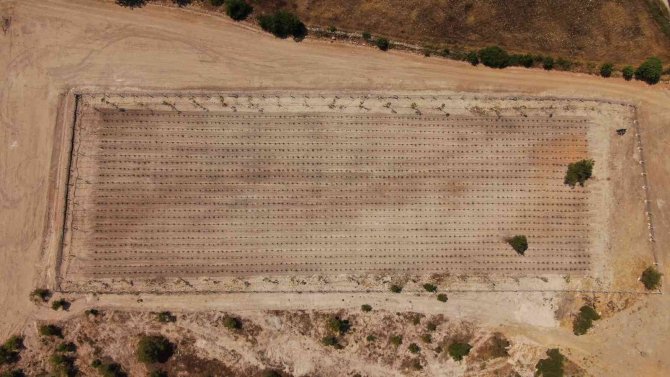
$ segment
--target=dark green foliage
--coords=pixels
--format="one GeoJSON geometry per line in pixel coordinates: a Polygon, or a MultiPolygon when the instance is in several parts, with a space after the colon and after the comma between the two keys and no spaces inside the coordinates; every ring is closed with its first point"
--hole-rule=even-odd
{"type": "Polygon", "coordinates": [[[344,320],[337,317],[331,317],[327,322],[327,329],[335,333],[341,334],[345,334],[350,330],[351,326],[348,320],[344,320]]]}
{"type": "Polygon", "coordinates": [[[450,344],[448,348],[448,354],[456,361],[461,361],[464,357],[468,355],[472,347],[472,346],[466,343],[455,342],[450,344]]]}
{"type": "Polygon", "coordinates": [[[224,0],[210,0],[211,5],[218,7],[224,4],[224,0]]]}
{"type": "Polygon", "coordinates": [[[296,39],[303,39],[307,34],[307,29],[303,22],[293,13],[283,10],[279,10],[274,13],[267,15],[261,15],[259,18],[259,22],[262,29],[280,38],[285,38],[292,36],[296,39]]]}
{"type": "Polygon", "coordinates": [[[62,309],[67,311],[69,309],[70,305],[70,303],[66,300],[62,298],[61,299],[54,301],[53,301],[51,306],[53,310],[57,310],[62,309]]]}
{"type": "Polygon", "coordinates": [[[605,63],[601,65],[600,70],[600,74],[601,76],[606,78],[611,77],[612,73],[613,73],[614,67],[612,63],[605,63]]]}
{"type": "Polygon", "coordinates": [[[52,294],[50,290],[42,288],[38,288],[34,290],[33,290],[30,295],[31,299],[36,300],[38,300],[43,302],[47,302],[50,298],[52,294]]]}
{"type": "Polygon", "coordinates": [[[420,352],[421,348],[415,343],[411,343],[408,348],[410,352],[415,354],[419,352],[420,352]]]}
{"type": "Polygon", "coordinates": [[[429,322],[426,326],[427,330],[433,332],[431,331],[435,331],[437,329],[437,325],[433,322],[429,322]]]}
{"type": "Polygon", "coordinates": [[[51,369],[53,375],[59,377],[69,377],[77,375],[77,370],[74,364],[74,358],[61,354],[57,353],[50,356],[49,362],[51,369]]]}
{"type": "Polygon", "coordinates": [[[374,335],[371,334],[367,336],[366,339],[368,342],[372,342],[376,341],[377,337],[374,335]]]}
{"type": "Polygon", "coordinates": [[[173,3],[180,7],[184,7],[190,4],[192,0],[173,0],[173,3]]]}
{"type": "Polygon", "coordinates": [[[403,289],[401,286],[394,284],[390,286],[390,291],[394,293],[398,293],[402,292],[402,288],[403,289]]]}
{"type": "Polygon", "coordinates": [[[649,267],[644,270],[640,279],[644,285],[647,290],[653,290],[659,287],[661,280],[662,274],[654,267],[649,267]]]}
{"type": "Polygon", "coordinates": [[[332,25],[328,27],[328,32],[333,33],[337,32],[337,28],[334,26],[332,25]]]}
{"type": "Polygon", "coordinates": [[[442,293],[437,295],[437,300],[442,302],[446,302],[448,301],[448,297],[447,294],[442,293]]]}
{"type": "Polygon", "coordinates": [[[650,57],[644,62],[639,66],[635,72],[635,79],[643,81],[649,84],[655,84],[659,82],[663,71],[662,64],[661,60],[656,57],[650,57]]]}
{"type": "Polygon", "coordinates": [[[77,348],[77,347],[74,343],[70,342],[65,342],[67,343],[62,343],[57,346],[56,349],[58,352],[67,353],[72,352],[76,352],[77,348]]]}
{"type": "Polygon", "coordinates": [[[4,347],[0,347],[0,366],[17,362],[19,358],[19,353],[15,351],[8,349],[4,347]]]}
{"type": "Polygon", "coordinates": [[[148,374],[148,377],[168,377],[168,376],[167,372],[160,370],[154,370],[148,374]]]}
{"type": "Polygon", "coordinates": [[[376,39],[375,43],[378,48],[383,51],[387,51],[390,47],[390,43],[388,39],[381,37],[380,37],[376,39]]]}
{"type": "Polygon", "coordinates": [[[470,52],[466,55],[465,60],[469,62],[471,65],[476,66],[480,63],[479,58],[476,52],[472,51],[473,52],[470,52]]]}
{"type": "Polygon", "coordinates": [[[417,325],[420,324],[421,318],[421,316],[417,314],[412,317],[412,321],[413,325],[417,325]]]}
{"type": "Polygon", "coordinates": [[[558,68],[559,69],[564,71],[568,71],[572,68],[574,64],[572,61],[562,58],[558,58],[556,61],[556,65],[558,68]]]}
{"type": "Polygon", "coordinates": [[[331,346],[337,349],[341,349],[343,348],[339,343],[337,337],[331,335],[323,338],[322,339],[322,343],[327,346],[331,346]]]}
{"type": "Polygon", "coordinates": [[[554,59],[551,57],[544,57],[542,61],[542,65],[545,70],[552,70],[554,67],[554,59]]]}
{"type": "Polygon", "coordinates": [[[117,363],[100,363],[95,367],[99,373],[103,377],[126,377],[127,375],[123,370],[121,366],[117,363]]]}
{"type": "Polygon", "coordinates": [[[630,65],[623,68],[622,73],[625,80],[629,81],[633,78],[634,74],[634,70],[632,66],[631,67],[630,65]]]}
{"type": "Polygon", "coordinates": [[[450,55],[450,50],[447,48],[445,48],[440,51],[440,55],[444,57],[449,57],[450,55]]]}
{"type": "Polygon", "coordinates": [[[234,20],[239,21],[246,19],[253,10],[253,7],[244,0],[225,0],[226,14],[234,20]]]}
{"type": "Polygon", "coordinates": [[[370,32],[366,31],[365,30],[362,34],[362,38],[366,41],[370,41],[372,38],[372,36],[370,32]]]}
{"type": "Polygon", "coordinates": [[[229,316],[228,316],[223,319],[223,323],[224,327],[225,327],[232,330],[238,330],[242,328],[242,322],[237,318],[229,316]]]}
{"type": "Polygon", "coordinates": [[[536,365],[535,377],[562,377],[564,374],[563,367],[564,359],[565,359],[558,349],[549,349],[546,353],[549,357],[545,359],[541,359],[536,365]]]}
{"type": "Polygon", "coordinates": [[[163,323],[176,322],[177,317],[172,314],[172,313],[168,311],[166,311],[158,313],[157,317],[157,321],[163,323]]]}
{"type": "Polygon", "coordinates": [[[576,184],[583,186],[585,181],[591,178],[594,161],[592,160],[582,160],[577,162],[569,164],[564,180],[564,184],[566,184],[574,188],[576,184]]]}
{"type": "Polygon", "coordinates": [[[144,6],[146,4],[146,0],[116,0],[116,3],[119,5],[133,9],[133,8],[140,7],[144,6]]]}
{"type": "Polygon", "coordinates": [[[522,66],[528,68],[532,67],[534,63],[534,59],[532,55],[528,54],[523,54],[525,55],[512,55],[510,58],[509,65],[510,65],[522,66]]]}
{"type": "Polygon", "coordinates": [[[3,348],[10,351],[14,351],[18,352],[24,348],[24,344],[23,343],[24,339],[22,336],[14,335],[9,338],[2,346],[2,348],[3,348]]]}
{"type": "Polygon", "coordinates": [[[43,336],[52,336],[61,338],[63,337],[62,330],[61,328],[55,325],[51,324],[47,325],[41,325],[38,330],[39,334],[43,336]]]}
{"type": "Polygon", "coordinates": [[[364,312],[368,312],[372,311],[372,306],[368,304],[364,304],[361,306],[361,310],[364,312]]]}
{"type": "Polygon", "coordinates": [[[156,336],[143,336],[138,343],[137,348],[137,356],[139,361],[147,364],[158,363],[164,363],[171,357],[174,352],[174,346],[163,336],[158,335],[156,336]]]}
{"type": "Polygon", "coordinates": [[[573,333],[576,335],[581,335],[586,334],[589,328],[591,328],[594,320],[600,319],[600,315],[599,315],[592,306],[585,305],[580,308],[579,314],[575,318],[573,324],[573,333]]]}
{"type": "Polygon", "coordinates": [[[433,284],[427,283],[423,285],[423,288],[427,291],[433,293],[437,291],[437,287],[433,284]]]}
{"type": "Polygon", "coordinates": [[[398,346],[402,344],[403,338],[402,336],[398,335],[391,335],[389,339],[390,343],[397,347],[398,346]]]}
{"type": "Polygon", "coordinates": [[[421,340],[426,343],[431,343],[432,341],[432,336],[429,334],[425,334],[421,335],[421,340]]]}
{"type": "Polygon", "coordinates": [[[497,46],[489,46],[479,51],[479,56],[481,63],[488,67],[495,68],[504,68],[508,66],[510,61],[510,57],[508,53],[503,49],[497,46]]]}
{"type": "Polygon", "coordinates": [[[9,370],[2,373],[0,373],[0,377],[24,377],[26,376],[22,369],[14,369],[13,370],[9,370]]]}
{"type": "Polygon", "coordinates": [[[507,240],[507,241],[518,254],[523,255],[528,248],[528,242],[526,236],[522,235],[517,235],[513,237],[507,240]]]}

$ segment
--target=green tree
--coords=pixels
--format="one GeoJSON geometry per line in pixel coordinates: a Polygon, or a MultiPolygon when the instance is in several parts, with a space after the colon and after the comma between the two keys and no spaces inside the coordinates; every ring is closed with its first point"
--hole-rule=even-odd
{"type": "Polygon", "coordinates": [[[76,352],[77,348],[77,347],[74,343],[70,342],[66,342],[58,345],[56,348],[57,351],[63,353],[69,353],[76,352]]]}
{"type": "Polygon", "coordinates": [[[240,21],[246,19],[253,10],[253,7],[244,0],[225,0],[226,11],[227,15],[236,21],[240,21]]]}
{"type": "Polygon", "coordinates": [[[411,343],[408,348],[410,352],[415,354],[419,352],[420,352],[421,348],[415,343],[411,343]]]}
{"type": "Polygon", "coordinates": [[[526,236],[522,235],[517,235],[513,237],[508,239],[507,241],[518,254],[523,255],[528,248],[528,242],[526,236]]]}
{"type": "Polygon", "coordinates": [[[625,80],[629,81],[633,78],[634,74],[634,70],[632,66],[628,65],[629,66],[624,67],[622,71],[623,76],[625,80]]]}
{"type": "Polygon", "coordinates": [[[123,369],[120,364],[112,362],[114,363],[100,363],[96,368],[99,373],[102,377],[126,377],[127,375],[123,369]]]}
{"type": "Polygon", "coordinates": [[[77,370],[74,364],[74,358],[61,354],[57,353],[52,355],[49,359],[49,363],[51,367],[51,371],[55,376],[60,377],[71,377],[77,375],[77,370]]]}
{"type": "Polygon", "coordinates": [[[184,7],[190,4],[192,0],[173,0],[173,3],[180,7],[184,7]]]}
{"type": "Polygon", "coordinates": [[[542,63],[543,68],[546,70],[552,70],[554,67],[554,59],[551,57],[544,57],[542,63]]]}
{"type": "Polygon", "coordinates": [[[594,164],[594,160],[582,160],[577,162],[569,164],[564,180],[564,184],[566,184],[574,188],[576,184],[583,186],[586,180],[590,179],[592,176],[592,171],[594,164]]]}
{"type": "Polygon", "coordinates": [[[368,312],[372,311],[372,306],[368,304],[364,304],[361,306],[361,310],[364,312],[368,312]]]}
{"type": "Polygon", "coordinates": [[[536,365],[536,369],[535,376],[540,377],[563,377],[564,373],[563,367],[564,359],[565,359],[558,349],[549,349],[546,353],[548,356],[548,358],[539,360],[536,365]]]}
{"type": "Polygon", "coordinates": [[[436,285],[429,283],[425,283],[427,284],[423,284],[423,288],[428,292],[429,292],[433,293],[437,291],[437,286],[434,286],[436,285]]]}
{"type": "Polygon", "coordinates": [[[472,346],[466,343],[454,342],[449,345],[448,350],[448,354],[456,361],[461,361],[464,357],[468,355],[472,347],[472,346]]]}
{"type": "Polygon", "coordinates": [[[279,10],[274,13],[266,15],[261,15],[259,18],[259,23],[262,29],[280,38],[285,38],[292,36],[298,40],[304,38],[307,34],[307,29],[303,22],[298,17],[298,16],[290,12],[283,10],[279,10]]]}
{"type": "Polygon", "coordinates": [[[390,291],[394,293],[401,293],[403,288],[399,285],[394,284],[390,286],[390,291]]]}
{"type": "Polygon", "coordinates": [[[43,336],[51,336],[61,338],[63,337],[62,330],[60,327],[52,324],[48,324],[50,325],[41,325],[38,329],[39,334],[43,336]]]}
{"type": "Polygon", "coordinates": [[[575,318],[573,322],[573,333],[576,335],[581,335],[586,334],[589,328],[591,328],[594,320],[599,320],[601,317],[595,310],[592,306],[585,305],[580,308],[579,312],[575,318]]]}
{"type": "Polygon", "coordinates": [[[160,363],[164,363],[171,357],[174,352],[174,346],[168,339],[160,335],[150,336],[145,335],[140,338],[137,347],[137,356],[139,361],[147,364],[160,363]]]}
{"type": "Polygon", "coordinates": [[[242,328],[242,322],[237,318],[229,316],[226,316],[223,320],[223,326],[227,328],[233,330],[238,330],[242,328]]]}
{"type": "Polygon", "coordinates": [[[146,4],[146,0],[116,0],[116,4],[133,9],[134,8],[138,8],[143,6],[146,4]]]}
{"type": "Polygon", "coordinates": [[[50,298],[52,294],[50,290],[43,288],[38,288],[34,290],[33,290],[30,295],[31,299],[38,301],[47,302],[50,298]]]}
{"type": "Polygon", "coordinates": [[[662,63],[660,59],[656,57],[650,57],[644,62],[639,66],[635,72],[635,79],[643,81],[649,84],[655,84],[659,82],[663,71],[662,63]]]}
{"type": "Polygon", "coordinates": [[[447,294],[442,293],[437,295],[437,300],[442,302],[446,302],[448,301],[448,297],[447,294]]]}
{"type": "Polygon", "coordinates": [[[600,70],[600,74],[601,76],[606,78],[611,77],[612,73],[613,73],[614,67],[612,63],[605,63],[601,65],[600,70]]]}
{"type": "Polygon", "coordinates": [[[177,317],[170,312],[168,311],[164,311],[157,314],[157,321],[163,323],[176,322],[177,317]]]}
{"type": "Polygon", "coordinates": [[[380,37],[376,39],[375,43],[378,48],[383,51],[387,51],[390,47],[390,42],[388,39],[381,37],[380,37]]]}
{"type": "Polygon", "coordinates": [[[398,335],[391,335],[389,339],[390,343],[397,347],[398,346],[402,344],[403,338],[402,336],[398,335]]]}
{"type": "Polygon", "coordinates": [[[662,275],[656,268],[652,266],[644,270],[640,279],[643,284],[647,290],[652,290],[656,289],[660,286],[662,275]]]}
{"type": "Polygon", "coordinates": [[[70,305],[70,303],[66,300],[62,298],[61,299],[54,301],[53,301],[51,306],[53,310],[57,310],[62,309],[67,311],[69,309],[70,305]]]}
{"type": "Polygon", "coordinates": [[[366,31],[365,30],[362,34],[362,38],[366,41],[370,41],[372,38],[372,36],[370,32],[366,31]]]}
{"type": "Polygon", "coordinates": [[[479,58],[482,64],[489,67],[494,68],[504,68],[508,66],[510,62],[510,57],[508,53],[503,49],[497,46],[489,46],[479,51],[479,58]]]}
{"type": "Polygon", "coordinates": [[[469,62],[471,65],[476,66],[480,63],[479,57],[476,52],[472,51],[466,55],[465,60],[469,62]]]}
{"type": "Polygon", "coordinates": [[[348,320],[344,320],[338,317],[334,316],[329,318],[327,322],[327,329],[333,332],[341,334],[345,334],[350,330],[351,326],[350,322],[348,320]]]}
{"type": "Polygon", "coordinates": [[[334,335],[330,335],[323,338],[322,339],[322,343],[327,346],[331,346],[337,349],[339,349],[343,348],[339,343],[337,337],[333,336],[334,335]]]}

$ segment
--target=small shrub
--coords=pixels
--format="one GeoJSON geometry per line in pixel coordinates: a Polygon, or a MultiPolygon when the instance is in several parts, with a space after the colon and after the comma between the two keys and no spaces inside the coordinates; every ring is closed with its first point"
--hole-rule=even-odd
{"type": "Polygon", "coordinates": [[[50,298],[52,294],[50,290],[43,288],[38,288],[34,290],[33,290],[30,295],[31,299],[38,301],[47,302],[50,298]]]}
{"type": "Polygon", "coordinates": [[[403,289],[401,286],[394,284],[390,286],[390,291],[394,293],[398,293],[402,292],[402,288],[403,289]]]}
{"type": "Polygon", "coordinates": [[[223,326],[231,330],[238,330],[242,328],[242,322],[238,319],[234,317],[228,316],[223,319],[223,326]]]}
{"type": "Polygon", "coordinates": [[[307,34],[307,29],[303,22],[293,13],[283,10],[279,10],[274,13],[267,15],[261,15],[259,18],[259,23],[262,29],[280,38],[287,38],[288,36],[292,36],[296,39],[303,39],[307,34]]]}
{"type": "Polygon", "coordinates": [[[226,0],[225,3],[226,10],[226,14],[231,18],[236,21],[240,21],[246,19],[253,10],[253,7],[244,0],[226,0]]]}
{"type": "Polygon", "coordinates": [[[510,61],[510,57],[508,53],[503,49],[497,46],[489,46],[479,51],[479,58],[482,64],[488,67],[495,68],[504,68],[508,66],[510,61]]]}
{"type": "Polygon", "coordinates": [[[39,334],[43,336],[49,336],[61,338],[63,337],[62,330],[60,327],[52,324],[48,324],[50,325],[41,325],[38,330],[39,334]]]}
{"type": "Polygon", "coordinates": [[[573,323],[573,333],[576,335],[582,335],[586,333],[590,327],[591,328],[594,320],[600,319],[600,315],[599,315],[592,306],[585,305],[580,308],[580,310],[573,323]]]}
{"type": "Polygon", "coordinates": [[[22,336],[14,335],[9,338],[2,346],[2,348],[3,348],[10,351],[19,351],[23,349],[24,348],[24,344],[23,343],[24,339],[22,336]]]}
{"type": "Polygon", "coordinates": [[[370,41],[372,38],[372,36],[370,32],[366,31],[365,30],[362,34],[362,38],[366,41],[370,41]]]}
{"type": "Polygon", "coordinates": [[[348,320],[343,320],[338,317],[332,317],[328,320],[327,325],[327,329],[333,332],[341,334],[345,334],[346,333],[350,330],[351,326],[348,320]]]}
{"type": "Polygon", "coordinates": [[[74,359],[68,356],[56,353],[49,358],[49,362],[53,375],[60,377],[68,377],[77,375],[77,370],[74,364],[74,359]]]}
{"type": "Polygon", "coordinates": [[[116,363],[100,363],[96,368],[102,377],[126,377],[127,375],[123,370],[120,364],[116,363]]]}
{"type": "Polygon", "coordinates": [[[224,4],[225,0],[210,0],[211,5],[217,7],[218,7],[224,4]]]}
{"type": "Polygon", "coordinates": [[[366,339],[368,342],[372,342],[376,341],[377,337],[374,335],[371,334],[367,336],[366,339]]]}
{"type": "Polygon", "coordinates": [[[127,7],[132,9],[134,8],[138,8],[143,6],[146,4],[146,0],[116,0],[116,3],[121,6],[127,7]]]}
{"type": "Polygon", "coordinates": [[[100,313],[100,311],[96,309],[88,309],[85,311],[85,315],[90,316],[92,316],[97,317],[100,313]]]}
{"type": "Polygon", "coordinates": [[[577,183],[581,186],[583,186],[585,181],[591,178],[594,161],[592,160],[582,160],[577,162],[569,164],[564,180],[564,183],[574,188],[577,183]]]}
{"type": "Polygon", "coordinates": [[[331,25],[328,28],[328,32],[333,33],[337,32],[337,28],[335,26],[331,25]]]}
{"type": "Polygon", "coordinates": [[[74,343],[70,342],[65,342],[67,343],[62,343],[57,346],[56,349],[59,352],[63,353],[67,353],[76,352],[77,348],[77,347],[74,343]]]}
{"type": "Polygon", "coordinates": [[[461,361],[464,357],[468,355],[472,347],[472,346],[466,343],[455,342],[450,344],[448,348],[448,354],[456,361],[461,361]]]}
{"type": "Polygon", "coordinates": [[[554,59],[551,57],[544,57],[542,61],[542,65],[545,70],[552,70],[554,67],[554,59]]]}
{"type": "Polygon", "coordinates": [[[447,48],[445,48],[440,51],[440,55],[444,57],[449,57],[450,55],[450,50],[447,48]]]}
{"type": "Polygon", "coordinates": [[[433,322],[429,322],[426,326],[427,330],[433,332],[431,331],[435,331],[437,329],[437,325],[433,322]]]}
{"type": "Polygon", "coordinates": [[[337,349],[341,349],[342,347],[339,343],[337,338],[334,336],[330,335],[323,338],[322,339],[322,343],[327,346],[331,346],[337,349]]]}
{"type": "Polygon", "coordinates": [[[420,352],[421,348],[415,343],[411,343],[408,348],[410,352],[415,354],[419,352],[420,352]]]}
{"type": "Polygon", "coordinates": [[[174,347],[167,338],[158,335],[156,336],[142,336],[139,341],[137,347],[137,356],[139,361],[147,364],[160,363],[164,363],[171,357],[174,352],[174,347]]]}
{"type": "Polygon", "coordinates": [[[473,52],[470,52],[466,55],[465,60],[469,62],[471,65],[476,66],[480,63],[480,62],[479,58],[476,52],[472,51],[473,52]]]}
{"type": "Polygon", "coordinates": [[[663,71],[662,64],[661,60],[656,57],[649,58],[639,66],[635,72],[635,79],[643,81],[649,84],[655,84],[659,82],[663,71]]]}
{"type": "Polygon", "coordinates": [[[640,279],[644,285],[647,290],[652,290],[656,289],[660,286],[662,275],[655,267],[649,267],[644,270],[642,274],[640,279]]]}
{"type": "Polygon", "coordinates": [[[437,295],[437,300],[442,302],[446,302],[448,301],[448,297],[447,294],[442,293],[437,295]]]}
{"type": "Polygon", "coordinates": [[[507,240],[508,243],[518,254],[523,255],[528,248],[528,242],[526,236],[522,235],[517,235],[507,240]]]}
{"type": "Polygon", "coordinates": [[[518,65],[528,68],[532,67],[534,63],[534,59],[532,55],[528,54],[523,54],[525,55],[518,55],[516,59],[518,65]]]}
{"type": "Polygon", "coordinates": [[[558,58],[556,61],[556,65],[559,69],[564,71],[568,71],[573,67],[574,63],[571,61],[567,59],[562,58],[558,58]]]}
{"type": "Polygon", "coordinates": [[[539,360],[536,365],[536,369],[535,376],[542,377],[562,377],[564,373],[563,367],[564,359],[565,359],[558,349],[550,349],[545,353],[549,356],[548,358],[539,360]]]}
{"type": "Polygon", "coordinates": [[[51,308],[54,310],[57,310],[62,309],[66,311],[69,309],[70,305],[70,303],[66,300],[62,298],[58,300],[52,302],[51,308]]]}
{"type": "Polygon", "coordinates": [[[364,312],[368,312],[372,311],[372,306],[368,304],[364,304],[361,306],[361,310],[364,312]]]}
{"type": "Polygon", "coordinates": [[[432,342],[432,338],[431,334],[424,334],[420,337],[422,341],[426,343],[430,343],[432,342]]]}
{"type": "Polygon", "coordinates": [[[390,42],[388,39],[381,37],[380,37],[376,39],[375,43],[378,48],[383,51],[387,51],[390,47],[390,42]]]}
{"type": "Polygon", "coordinates": [[[191,0],[172,0],[174,4],[175,4],[179,7],[184,7],[190,4],[191,2],[191,0]]]}
{"type": "Polygon", "coordinates": [[[390,336],[389,340],[392,345],[396,346],[396,347],[401,345],[403,340],[403,337],[399,335],[394,335],[390,336]]]}
{"type": "Polygon", "coordinates": [[[412,324],[416,326],[417,325],[419,325],[421,320],[421,316],[417,314],[412,317],[412,324]]]}
{"type": "Polygon", "coordinates": [[[429,292],[433,293],[437,291],[437,287],[433,284],[427,283],[423,285],[423,288],[428,292],[429,292]]]}
{"type": "Polygon", "coordinates": [[[600,74],[601,76],[606,78],[611,77],[612,73],[613,73],[614,67],[612,63],[605,63],[601,65],[600,70],[600,74]]]}
{"type": "Polygon", "coordinates": [[[632,66],[628,65],[623,68],[622,73],[625,80],[629,81],[633,78],[634,74],[634,69],[632,66]]]}
{"type": "Polygon", "coordinates": [[[157,317],[157,321],[163,323],[177,322],[176,321],[176,316],[172,314],[172,313],[168,311],[166,311],[158,313],[157,317]]]}
{"type": "Polygon", "coordinates": [[[430,57],[432,52],[431,51],[431,50],[427,48],[423,50],[423,53],[424,57],[430,57]]]}
{"type": "Polygon", "coordinates": [[[19,359],[19,353],[15,351],[1,347],[0,350],[0,366],[14,363],[18,361],[19,359]]]}

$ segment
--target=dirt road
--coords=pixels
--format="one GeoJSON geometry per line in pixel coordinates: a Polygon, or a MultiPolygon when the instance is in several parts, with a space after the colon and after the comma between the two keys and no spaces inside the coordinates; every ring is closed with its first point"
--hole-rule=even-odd
{"type": "MultiPolygon", "coordinates": [[[[0,175],[0,230],[0,275],[4,279],[0,291],[0,335],[4,336],[21,328],[39,314],[27,297],[30,290],[41,284],[45,259],[41,247],[47,216],[48,179],[59,94],[73,87],[93,85],[101,87],[172,89],[205,88],[250,88],[361,89],[498,91],[570,96],[597,96],[629,100],[638,104],[645,150],[661,267],[667,276],[667,245],[670,240],[670,189],[670,156],[666,153],[670,140],[670,94],[666,88],[573,74],[514,68],[500,71],[449,61],[308,40],[301,43],[278,39],[224,19],[151,6],[133,10],[118,7],[111,2],[46,0],[42,1],[4,1],[0,8],[3,17],[11,17],[11,26],[0,38],[0,67],[3,81],[0,94],[0,175]]],[[[523,327],[517,329],[518,333],[528,334],[549,345],[572,346],[578,355],[595,355],[587,367],[595,375],[661,376],[670,374],[670,363],[665,352],[670,346],[669,299],[665,295],[648,298],[645,310],[629,310],[608,320],[589,337],[575,342],[565,329],[541,330],[523,327]],[[621,352],[623,341],[628,345],[623,358],[621,352]]],[[[308,306],[314,298],[306,295],[290,303],[290,307],[308,306]]],[[[481,300],[475,303],[481,310],[497,310],[494,304],[481,300]]]]}

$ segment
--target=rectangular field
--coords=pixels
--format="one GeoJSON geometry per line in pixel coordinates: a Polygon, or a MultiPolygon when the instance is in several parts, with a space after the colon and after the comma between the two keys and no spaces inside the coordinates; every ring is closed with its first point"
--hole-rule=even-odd
{"type": "Polygon", "coordinates": [[[594,212],[590,202],[591,189],[578,187],[573,189],[562,183],[567,163],[589,157],[589,120],[582,116],[485,116],[458,114],[381,114],[377,113],[184,111],[99,108],[87,107],[81,110],[74,134],[68,214],[71,237],[66,241],[67,275],[69,279],[229,276],[252,276],[394,272],[527,275],[540,274],[583,274],[591,269],[590,240],[594,212]],[[530,247],[525,256],[518,255],[504,240],[519,233],[528,236],[530,247]]]}

